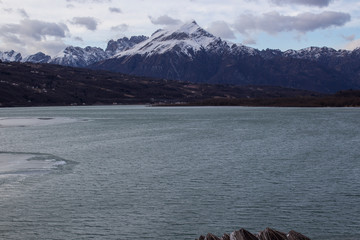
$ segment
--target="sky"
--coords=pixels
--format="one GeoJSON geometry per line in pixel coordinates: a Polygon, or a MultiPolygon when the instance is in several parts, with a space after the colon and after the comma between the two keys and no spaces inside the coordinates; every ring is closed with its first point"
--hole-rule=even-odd
{"type": "Polygon", "coordinates": [[[0,51],[16,50],[24,55],[36,53],[40,51],[53,56],[69,45],[82,47],[89,46],[105,48],[109,40],[138,35],[149,36],[158,29],[171,27],[194,20],[203,28],[216,36],[228,41],[260,49],[279,49],[284,51],[290,49],[296,50],[312,46],[351,50],[360,46],[360,0],[180,0],[50,0],[0,0],[0,51]]]}

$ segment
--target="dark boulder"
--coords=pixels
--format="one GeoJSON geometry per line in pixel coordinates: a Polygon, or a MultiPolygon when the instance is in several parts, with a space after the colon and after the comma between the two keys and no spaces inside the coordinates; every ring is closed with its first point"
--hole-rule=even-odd
{"type": "Polygon", "coordinates": [[[242,228],[238,231],[233,231],[235,232],[231,233],[231,240],[258,240],[258,238],[254,235],[246,230],[242,228]]]}
{"type": "Polygon", "coordinates": [[[199,237],[200,238],[195,240],[205,240],[205,236],[202,235],[199,237]]]}
{"type": "Polygon", "coordinates": [[[232,232],[230,235],[225,233],[222,237],[223,238],[218,238],[218,237],[210,233],[206,235],[206,237],[202,236],[197,240],[311,240],[311,239],[303,235],[302,234],[292,230],[287,234],[270,228],[267,228],[259,233],[255,235],[242,228],[240,230],[232,232]]]}
{"type": "Polygon", "coordinates": [[[285,233],[274,230],[270,228],[266,228],[265,230],[259,233],[259,240],[287,240],[287,237],[285,233]]]}
{"type": "Polygon", "coordinates": [[[286,234],[270,228],[266,228],[265,230],[259,233],[259,240],[287,240],[287,238],[286,234]]]}
{"type": "Polygon", "coordinates": [[[205,238],[205,240],[219,240],[221,239],[216,236],[210,233],[208,233],[205,238]]]}
{"type": "Polygon", "coordinates": [[[287,238],[289,240],[309,240],[311,239],[303,235],[302,234],[292,230],[288,233],[287,238]]]}
{"type": "Polygon", "coordinates": [[[222,237],[221,240],[230,240],[230,235],[225,233],[222,237]]]}

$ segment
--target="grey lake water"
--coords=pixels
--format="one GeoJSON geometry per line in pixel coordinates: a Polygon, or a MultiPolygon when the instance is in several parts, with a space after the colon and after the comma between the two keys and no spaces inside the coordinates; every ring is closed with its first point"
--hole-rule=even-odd
{"type": "Polygon", "coordinates": [[[314,240],[360,240],[360,108],[258,108],[236,107],[188,107],[160,108],[140,106],[97,106],[86,107],[0,108],[0,239],[152,239],[156,240],[187,239],[193,240],[203,234],[211,232],[217,235],[243,228],[255,233],[269,227],[286,232],[293,230],[300,232],[314,240]]]}

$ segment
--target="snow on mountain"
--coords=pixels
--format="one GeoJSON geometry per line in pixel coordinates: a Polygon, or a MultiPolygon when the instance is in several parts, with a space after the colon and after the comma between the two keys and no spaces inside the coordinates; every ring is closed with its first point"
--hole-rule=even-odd
{"type": "Polygon", "coordinates": [[[309,47],[304,49],[296,50],[288,50],[284,52],[283,51],[283,56],[288,57],[301,59],[316,60],[320,58],[327,57],[343,57],[348,56],[351,52],[352,51],[344,50],[336,50],[332,48],[324,47],[309,47]]]}
{"type": "Polygon", "coordinates": [[[8,62],[20,62],[49,63],[77,67],[85,67],[93,64],[97,62],[113,58],[122,58],[125,56],[130,56],[139,55],[147,57],[171,52],[191,58],[195,56],[197,52],[202,51],[209,53],[215,53],[219,56],[225,54],[236,56],[259,56],[265,59],[271,59],[275,57],[281,57],[303,59],[317,61],[326,61],[330,58],[339,58],[358,55],[360,54],[360,50],[349,51],[345,50],[337,50],[325,47],[311,47],[299,50],[292,50],[282,51],[275,49],[260,50],[240,44],[236,44],[225,41],[220,38],[213,35],[201,28],[194,20],[172,28],[161,29],[152,34],[151,38],[144,36],[133,36],[130,38],[125,37],[117,40],[110,40],[105,50],[95,47],[85,47],[85,48],[69,46],[53,58],[42,53],[38,53],[22,58],[21,54],[14,51],[0,52],[0,60],[8,62]]]}
{"type": "Polygon", "coordinates": [[[233,44],[231,47],[231,51],[229,52],[233,55],[246,55],[253,56],[258,55],[260,51],[257,49],[240,44],[233,44]]]}
{"type": "Polygon", "coordinates": [[[78,47],[69,46],[64,50],[54,57],[54,58],[50,60],[50,63],[55,64],[63,65],[66,66],[81,67],[85,67],[96,62],[106,59],[108,57],[106,53],[103,49],[95,47],[91,47],[89,46],[84,48],[78,47]]]}
{"type": "Polygon", "coordinates": [[[125,37],[116,41],[112,40],[109,41],[107,47],[105,51],[103,49],[95,47],[90,47],[90,46],[83,48],[70,46],[68,47],[58,54],[52,59],[48,61],[49,63],[75,67],[85,67],[95,63],[109,58],[123,51],[130,49],[137,44],[147,39],[147,37],[143,36],[134,36],[129,39],[125,37]]]}
{"type": "Polygon", "coordinates": [[[113,56],[119,53],[127,50],[130,49],[137,44],[138,44],[148,39],[148,37],[144,36],[132,36],[130,39],[126,37],[116,40],[110,40],[107,45],[107,47],[105,51],[108,55],[109,56],[113,56]]]}
{"type": "MultiPolygon", "coordinates": [[[[153,33],[151,37],[137,36],[109,41],[106,50],[94,47],[83,48],[70,46],[52,59],[41,52],[27,57],[22,60],[26,62],[46,62],[68,66],[93,68],[124,73],[134,75],[194,82],[246,85],[273,85],[304,89],[323,92],[333,92],[340,89],[359,88],[360,84],[359,78],[360,72],[358,65],[360,58],[360,48],[352,51],[340,50],[324,47],[311,47],[299,50],[288,50],[284,52],[277,49],[260,50],[243,45],[228,42],[207,32],[194,21],[171,28],[161,29],[153,33]]],[[[21,61],[22,55],[13,51],[0,52],[0,61],[21,61]]]]}
{"type": "Polygon", "coordinates": [[[161,54],[172,51],[178,53],[182,53],[190,57],[194,55],[194,53],[202,49],[205,49],[221,47],[229,47],[225,42],[211,34],[207,32],[203,29],[194,21],[182,25],[175,28],[161,29],[157,31],[148,39],[136,45],[132,48],[128,50],[121,52],[114,57],[119,58],[124,56],[135,55],[137,54],[149,56],[157,54],[161,54]]]}
{"type": "Polygon", "coordinates": [[[4,62],[20,62],[22,60],[22,56],[21,53],[16,52],[13,50],[9,51],[1,52],[0,50],[0,60],[4,62]]]}
{"type": "Polygon", "coordinates": [[[21,62],[25,62],[40,63],[48,63],[51,59],[51,57],[50,56],[45,54],[41,52],[38,52],[38,53],[31,55],[28,56],[22,59],[21,62]]]}

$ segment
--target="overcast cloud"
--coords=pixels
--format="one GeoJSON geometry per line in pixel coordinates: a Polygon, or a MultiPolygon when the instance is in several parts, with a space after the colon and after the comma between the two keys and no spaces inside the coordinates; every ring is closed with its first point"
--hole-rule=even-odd
{"type": "Polygon", "coordinates": [[[111,27],[111,29],[112,31],[123,32],[127,31],[129,27],[127,24],[122,24],[115,26],[111,27]]]}
{"type": "Polygon", "coordinates": [[[66,0],[67,2],[71,2],[86,3],[92,3],[90,2],[97,3],[108,3],[112,1],[110,0],[66,0]]]}
{"type": "Polygon", "coordinates": [[[74,37],[75,40],[80,42],[84,42],[83,38],[79,37],[74,37]]]}
{"type": "Polygon", "coordinates": [[[113,13],[122,13],[122,10],[119,8],[113,7],[109,7],[109,11],[113,13]]]}
{"type": "Polygon", "coordinates": [[[20,15],[24,18],[29,18],[29,16],[25,10],[23,9],[19,9],[17,10],[20,15]]]}
{"type": "Polygon", "coordinates": [[[95,18],[91,17],[74,17],[71,22],[73,24],[82,26],[88,29],[88,30],[95,31],[97,28],[98,22],[95,18]]]}
{"type": "Polygon", "coordinates": [[[353,35],[346,36],[342,35],[342,36],[346,41],[350,41],[350,42],[355,40],[355,34],[351,34],[353,35]]]}
{"type": "Polygon", "coordinates": [[[18,36],[19,38],[24,37],[28,37],[38,41],[44,40],[48,37],[57,37],[64,38],[67,31],[69,31],[66,25],[62,23],[55,23],[45,22],[37,20],[31,20],[21,20],[19,24],[5,24],[0,27],[0,36],[6,38],[10,36],[14,37],[18,36]]]}
{"type": "Polygon", "coordinates": [[[311,6],[324,7],[328,6],[334,0],[270,0],[276,4],[281,5],[287,4],[288,5],[295,4],[306,5],[311,6]]]}
{"type": "Polygon", "coordinates": [[[352,50],[360,47],[360,39],[355,39],[357,40],[354,40],[346,44],[344,48],[350,50],[352,50]]]}
{"type": "Polygon", "coordinates": [[[156,25],[177,25],[181,23],[181,20],[172,18],[167,15],[163,15],[157,18],[154,18],[150,16],[149,15],[150,22],[156,25]]]}
{"type": "Polygon", "coordinates": [[[359,0],[213,0],[190,0],[180,1],[158,0],[134,0],[130,1],[122,0],[55,0],[51,1],[37,0],[26,1],[22,0],[0,0],[0,51],[7,51],[12,49],[16,51],[26,50],[26,54],[33,54],[34,47],[40,47],[37,51],[49,48],[52,52],[64,44],[84,47],[88,45],[105,48],[109,39],[116,39],[126,32],[126,36],[144,35],[149,36],[160,27],[171,26],[194,20],[202,27],[216,36],[241,44],[249,44],[253,47],[261,49],[270,48],[279,48],[283,50],[304,48],[310,46],[325,46],[337,48],[343,48],[347,46],[355,46],[360,43],[357,39],[360,35],[359,0]]]}
{"type": "Polygon", "coordinates": [[[232,31],[227,23],[223,21],[214,21],[216,22],[212,22],[210,26],[207,29],[209,32],[216,36],[226,39],[234,39],[236,38],[233,31],[232,31]]]}
{"type": "Polygon", "coordinates": [[[69,31],[68,27],[62,23],[58,23],[46,22],[37,20],[25,19],[27,20],[22,20],[17,24],[5,24],[0,26],[0,41],[4,43],[8,46],[12,46],[14,50],[15,49],[20,49],[26,46],[31,49],[40,49],[45,50],[48,52],[54,53],[58,51],[65,46],[63,42],[63,39],[69,31]]]}
{"type": "Polygon", "coordinates": [[[275,34],[281,32],[297,31],[301,33],[305,33],[310,31],[314,31],[318,29],[325,29],[334,26],[342,26],[351,20],[351,16],[347,13],[326,11],[318,14],[310,13],[302,13],[295,16],[291,16],[283,15],[279,13],[274,11],[257,16],[250,14],[241,14],[234,25],[234,26],[240,33],[245,34],[249,34],[255,31],[261,31],[266,32],[271,34],[275,34]]]}

